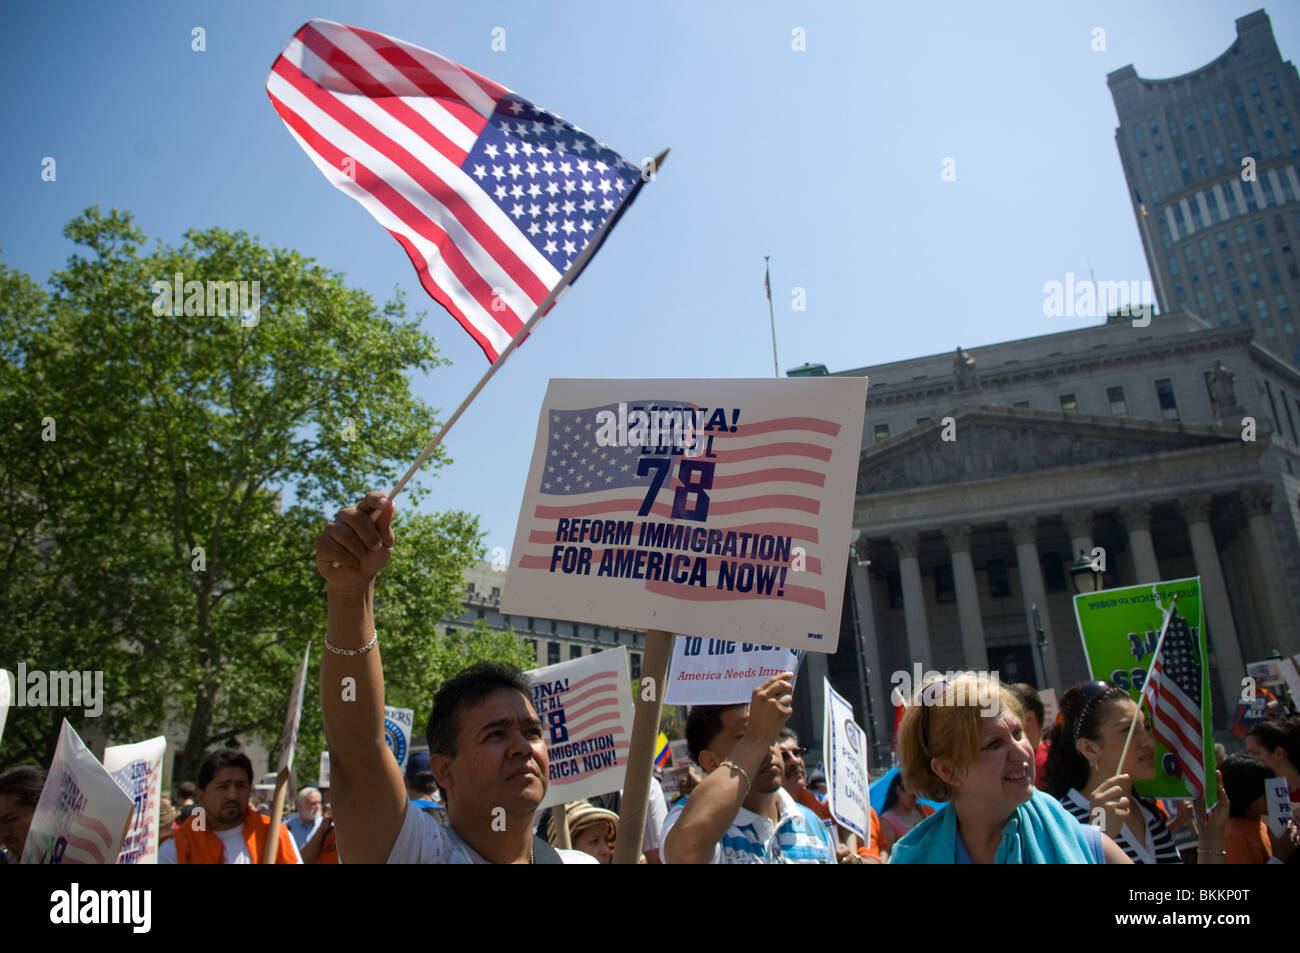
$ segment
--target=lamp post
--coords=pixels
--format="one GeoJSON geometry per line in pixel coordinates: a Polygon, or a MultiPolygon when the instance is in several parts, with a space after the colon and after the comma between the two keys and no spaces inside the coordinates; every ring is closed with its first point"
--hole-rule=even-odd
{"type": "Polygon", "coordinates": [[[1104,588],[1103,572],[1095,568],[1092,560],[1085,551],[1081,550],[1078,557],[1071,566],[1069,572],[1076,594],[1082,594],[1100,591],[1104,588]]]}
{"type": "Polygon", "coordinates": [[[872,748],[873,768],[879,764],[880,756],[874,713],[871,706],[870,671],[866,665],[865,648],[858,616],[859,608],[852,576],[854,563],[863,568],[871,566],[870,560],[862,558],[859,553],[857,544],[861,538],[861,530],[855,527],[851,530],[849,555],[850,559],[848,584],[850,588],[851,604],[857,647],[861,692],[861,702],[866,720],[872,748]]]}
{"type": "Polygon", "coordinates": [[[1047,671],[1045,659],[1045,652],[1048,642],[1042,623],[1038,607],[1035,602],[1031,606],[1032,621],[1036,632],[1036,643],[1038,650],[1041,671],[1045,688],[1047,679],[1047,671]]]}

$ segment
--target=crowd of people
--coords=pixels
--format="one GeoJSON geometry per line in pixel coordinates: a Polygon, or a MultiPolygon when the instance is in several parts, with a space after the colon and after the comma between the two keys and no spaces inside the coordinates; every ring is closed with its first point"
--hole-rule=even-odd
{"type": "MultiPolygon", "coordinates": [[[[1156,778],[1156,743],[1141,708],[1122,687],[1095,680],[1068,689],[1053,725],[1044,725],[1045,707],[1032,686],[998,684],[994,706],[981,697],[988,683],[975,673],[958,673],[920,686],[902,718],[896,742],[900,771],[890,778],[880,814],[870,807],[865,840],[835,823],[825,800],[825,776],[809,775],[799,737],[785,725],[793,711],[794,675],[784,671],[756,687],[748,704],[693,707],[684,730],[692,764],[676,766],[673,803],[653,777],[639,851],[642,863],[967,863],[1298,863],[1300,836],[1294,821],[1280,831],[1269,828],[1265,785],[1269,778],[1284,778],[1293,804],[1300,804],[1300,717],[1280,717],[1251,726],[1243,753],[1217,759],[1215,806],[1207,810],[1205,800],[1164,802],[1137,794],[1133,785],[1156,778]]],[[[276,826],[254,792],[254,767],[245,755],[224,747],[206,756],[194,784],[182,784],[162,806],[158,863],[261,863],[274,827],[277,863],[610,863],[618,836],[622,795],[616,792],[538,812],[548,788],[547,745],[527,681],[518,670],[485,662],[470,666],[438,689],[428,724],[428,751],[412,754],[404,775],[384,742],[382,669],[373,619],[373,580],[392,550],[391,502],[375,493],[339,514],[317,541],[317,565],[327,582],[328,628],[321,670],[321,698],[333,786],[301,789],[291,813],[276,826]]],[[[0,842],[9,861],[18,859],[44,782],[43,770],[24,766],[0,774],[0,842]]]]}

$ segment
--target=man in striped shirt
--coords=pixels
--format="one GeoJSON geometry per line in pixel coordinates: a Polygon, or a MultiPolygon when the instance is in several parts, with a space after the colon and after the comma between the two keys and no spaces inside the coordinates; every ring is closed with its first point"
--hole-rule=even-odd
{"type": "Polygon", "coordinates": [[[749,705],[697,706],[691,710],[685,733],[692,758],[708,774],[689,797],[672,808],[665,823],[661,856],[666,864],[705,863],[836,863],[835,850],[826,828],[812,811],[796,802],[783,788],[784,766],[776,738],[791,713],[792,673],[774,675],[754,691],[749,705]]]}

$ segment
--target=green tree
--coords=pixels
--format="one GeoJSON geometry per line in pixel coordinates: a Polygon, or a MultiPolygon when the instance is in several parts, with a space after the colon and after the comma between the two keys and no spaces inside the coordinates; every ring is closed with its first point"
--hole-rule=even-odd
{"type": "MultiPolygon", "coordinates": [[[[128,214],[89,209],[72,220],[63,231],[79,248],[44,291],[28,277],[0,265],[0,613],[0,665],[103,671],[107,704],[100,719],[84,719],[79,709],[12,709],[0,752],[0,764],[49,760],[63,716],[92,737],[134,742],[178,718],[189,727],[177,776],[193,778],[205,749],[232,736],[252,734],[275,743],[304,645],[325,633],[323,584],[313,564],[313,541],[328,513],[392,482],[436,429],[435,411],[411,394],[409,376],[444,363],[400,297],[382,306],[303,256],[219,229],[186,232],[183,245],[142,251],[145,239],[128,214]],[[180,274],[185,285],[178,301],[165,292],[180,274]],[[237,289],[247,293],[243,309],[232,300],[237,289]]],[[[421,489],[413,485],[398,498],[400,547],[378,589],[380,627],[393,698],[415,702],[438,684],[461,642],[436,636],[435,623],[459,608],[462,570],[483,554],[477,519],[464,513],[412,514],[421,489]]],[[[312,701],[320,653],[314,650],[300,740],[303,755],[319,749],[320,707],[312,701]]],[[[481,650],[511,653],[490,639],[481,650]]],[[[449,461],[439,452],[425,471],[449,461]]]]}

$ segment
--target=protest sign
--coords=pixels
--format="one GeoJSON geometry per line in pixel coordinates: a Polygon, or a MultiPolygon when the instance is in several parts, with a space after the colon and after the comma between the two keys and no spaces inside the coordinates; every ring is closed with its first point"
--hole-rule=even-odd
{"type": "Polygon", "coordinates": [[[1285,831],[1287,822],[1291,820],[1293,815],[1286,778],[1269,778],[1265,783],[1266,800],[1268,809],[1267,816],[1267,825],[1274,836],[1281,837],[1285,831]]]}
{"type": "Polygon", "coordinates": [[[1059,705],[1054,688],[1047,688],[1038,693],[1044,707],[1043,723],[1040,727],[1045,735],[1048,728],[1055,724],[1056,718],[1059,712],[1059,705]]]}
{"type": "Polygon", "coordinates": [[[103,765],[120,787],[133,801],[132,820],[117,858],[117,864],[156,864],[159,839],[159,816],[162,791],[163,760],[166,747],[166,737],[159,736],[140,743],[105,747],[103,765]]]}
{"type": "Polygon", "coordinates": [[[12,688],[10,682],[11,675],[6,669],[0,669],[0,741],[2,741],[5,724],[12,697],[12,688]]]}
{"type": "Polygon", "coordinates": [[[628,759],[633,710],[626,647],[621,647],[524,673],[532,687],[534,707],[543,724],[549,765],[548,791],[539,808],[585,798],[622,788],[628,759]]]}
{"type": "Polygon", "coordinates": [[[671,762],[673,767],[684,767],[689,766],[692,762],[689,751],[688,742],[684,739],[674,739],[669,742],[671,757],[671,762]]]}
{"type": "Polygon", "coordinates": [[[835,822],[858,836],[863,843],[869,846],[869,794],[865,732],[854,721],[852,706],[833,690],[828,679],[824,679],[824,742],[826,753],[827,796],[826,803],[835,822]]]}
{"type": "Polygon", "coordinates": [[[804,651],[774,646],[696,637],[675,638],[665,703],[691,706],[745,703],[750,701],[754,689],[773,676],[785,671],[797,673],[804,651]]]}
{"type": "Polygon", "coordinates": [[[280,750],[277,773],[292,768],[293,759],[299,728],[305,691],[305,684],[310,652],[310,645],[304,653],[291,693],[286,719],[279,741],[280,750]]]}
{"type": "Polygon", "coordinates": [[[1136,701],[1146,682],[1165,617],[1164,611],[1176,594],[1177,604],[1159,659],[1163,671],[1148,728],[1156,738],[1156,779],[1135,782],[1135,789],[1142,795],[1154,797],[1191,798],[1203,792],[1210,807],[1216,802],[1207,645],[1199,576],[1077,595],[1073,601],[1091,677],[1124,687],[1136,701]]]}
{"type": "Polygon", "coordinates": [[[317,786],[322,789],[330,787],[330,755],[328,751],[321,751],[318,773],[318,782],[317,786]]]}
{"type": "Polygon", "coordinates": [[[384,712],[385,740],[397,761],[400,769],[404,774],[409,755],[410,743],[414,713],[412,709],[391,707],[386,706],[384,712]]]}
{"type": "Polygon", "coordinates": [[[83,743],[75,731],[64,719],[55,753],[31,823],[20,861],[25,864],[112,864],[116,861],[133,808],[133,801],[83,743]]]}
{"type": "Polygon", "coordinates": [[[132,824],[123,843],[118,859],[118,864],[156,863],[159,815],[161,803],[164,760],[167,743],[165,736],[158,736],[139,743],[105,747],[103,766],[133,801],[132,824]]]}
{"type": "MultiPolygon", "coordinates": [[[[1300,654],[1287,658],[1281,659],[1278,664],[1280,673],[1292,700],[1296,705],[1300,705],[1300,654]]],[[[0,727],[2,727],[2,720],[0,720],[0,727]]]]}
{"type": "Polygon", "coordinates": [[[865,378],[783,380],[551,380],[543,405],[502,602],[502,612],[830,652],[837,646],[867,383],[865,378]]]}

